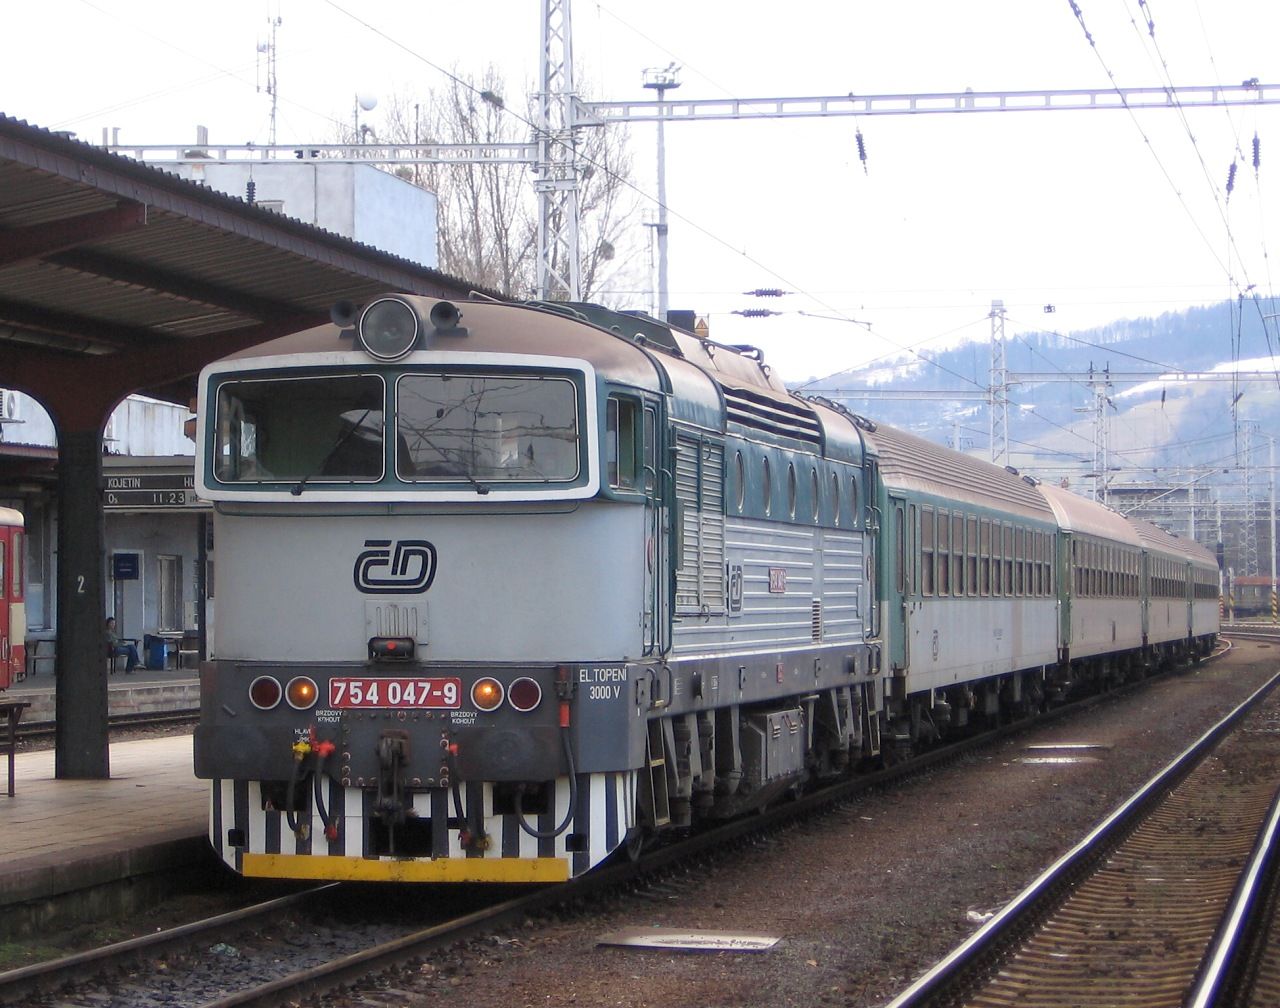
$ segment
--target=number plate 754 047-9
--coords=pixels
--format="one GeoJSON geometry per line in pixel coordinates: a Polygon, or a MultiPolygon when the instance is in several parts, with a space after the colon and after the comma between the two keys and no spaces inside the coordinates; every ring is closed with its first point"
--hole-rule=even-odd
{"type": "Polygon", "coordinates": [[[461,679],[439,677],[435,678],[334,678],[329,681],[329,707],[337,709],[366,708],[440,708],[453,709],[459,707],[462,693],[461,679]]]}

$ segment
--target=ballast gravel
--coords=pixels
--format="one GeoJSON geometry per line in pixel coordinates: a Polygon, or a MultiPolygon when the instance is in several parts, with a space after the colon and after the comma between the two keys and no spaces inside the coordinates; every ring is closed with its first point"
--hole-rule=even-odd
{"type": "Polygon", "coordinates": [[[475,940],[358,990],[321,999],[330,1008],[377,1005],[424,1006],[450,1002],[480,1008],[737,1006],[747,1008],[882,1006],[959,943],[1161,768],[1276,672],[1280,647],[1240,641],[1232,654],[1211,663],[1182,669],[1129,695],[1108,698],[1088,711],[1020,735],[919,778],[862,796],[830,813],[632,894],[553,917],[528,920],[519,930],[475,940]],[[781,936],[778,946],[763,952],[680,952],[599,945],[599,936],[622,929],[655,927],[763,933],[781,936]],[[1098,749],[1047,750],[1028,747],[1092,742],[1098,749]]]}

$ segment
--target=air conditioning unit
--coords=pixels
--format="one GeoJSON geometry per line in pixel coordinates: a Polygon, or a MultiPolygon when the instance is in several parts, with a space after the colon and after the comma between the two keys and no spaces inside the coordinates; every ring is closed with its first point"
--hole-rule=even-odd
{"type": "Polygon", "coordinates": [[[11,390],[0,389],[0,422],[20,420],[18,407],[19,399],[18,394],[11,390]]]}

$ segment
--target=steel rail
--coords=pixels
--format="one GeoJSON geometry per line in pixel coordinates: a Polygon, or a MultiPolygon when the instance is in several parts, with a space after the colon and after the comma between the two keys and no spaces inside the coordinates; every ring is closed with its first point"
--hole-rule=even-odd
{"type": "Polygon", "coordinates": [[[252,988],[230,993],[199,1008],[242,1008],[280,1004],[356,983],[362,979],[484,931],[521,920],[528,914],[609,890],[734,843],[739,843],[849,799],[859,792],[925,772],[971,750],[986,747],[1005,738],[1130,693],[1170,674],[1153,675],[1106,693],[1094,695],[930,751],[898,765],[859,776],[770,809],[749,819],[727,823],[645,853],[639,863],[614,863],[573,882],[530,893],[386,943],[252,988]]]}
{"type": "Polygon", "coordinates": [[[942,1000],[995,956],[1011,934],[1033,920],[1070,885],[1070,880],[1101,858],[1148,811],[1193,770],[1216,744],[1280,683],[1280,673],[1276,674],[1167,765],[970,937],[892,1001],[886,1008],[918,1008],[942,1000]]]}
{"type": "Polygon", "coordinates": [[[1267,903],[1265,896],[1268,887],[1274,884],[1277,861],[1280,857],[1276,842],[1280,835],[1280,790],[1273,800],[1246,867],[1242,874],[1227,911],[1205,958],[1205,966],[1185,1004],[1186,1008],[1212,1008],[1220,1004],[1232,1004],[1237,1002],[1226,999],[1230,985],[1237,979],[1239,968],[1249,936],[1259,927],[1267,924],[1263,916],[1267,903]]]}
{"type": "MultiPolygon", "coordinates": [[[[108,720],[108,730],[129,729],[196,721],[199,717],[200,708],[178,708],[170,710],[143,712],[135,712],[111,715],[108,720]]],[[[50,737],[56,734],[56,721],[51,721],[19,722],[16,733],[18,742],[50,737]]]]}
{"type": "MultiPolygon", "coordinates": [[[[1120,696],[1165,677],[1159,674],[1101,694],[1096,694],[929,751],[903,763],[847,780],[767,810],[762,815],[725,824],[645,853],[638,863],[618,861],[569,884],[535,889],[508,900],[297,973],[224,995],[202,1007],[215,1008],[281,1003],[282,999],[313,994],[358,982],[365,977],[498,926],[519,921],[529,914],[612,889],[732,844],[742,842],[846,800],[863,791],[923,773],[968,752],[1120,696]]],[[[338,887],[338,882],[149,935],[0,974],[0,1003],[14,1003],[34,991],[47,990],[93,975],[103,974],[116,964],[205,940],[213,933],[246,925],[338,887]]]]}
{"type": "Polygon", "coordinates": [[[219,933],[239,929],[253,922],[296,907],[341,884],[327,883],[319,886],[201,920],[62,957],[0,973],[0,1004],[19,1003],[33,994],[52,991],[78,981],[104,973],[116,966],[201,941],[219,933]]]}

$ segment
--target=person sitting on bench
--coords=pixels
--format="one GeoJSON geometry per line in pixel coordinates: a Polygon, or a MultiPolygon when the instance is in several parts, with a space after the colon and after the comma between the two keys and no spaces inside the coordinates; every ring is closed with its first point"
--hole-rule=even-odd
{"type": "Polygon", "coordinates": [[[106,620],[106,631],[108,643],[108,657],[112,659],[112,672],[114,673],[116,657],[122,656],[126,657],[126,674],[131,674],[140,662],[138,651],[135,643],[131,641],[126,641],[120,638],[116,630],[116,619],[109,616],[106,620]]]}

